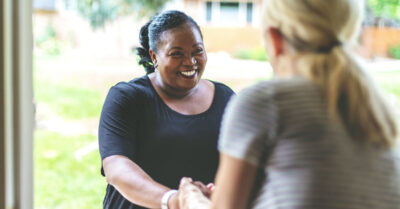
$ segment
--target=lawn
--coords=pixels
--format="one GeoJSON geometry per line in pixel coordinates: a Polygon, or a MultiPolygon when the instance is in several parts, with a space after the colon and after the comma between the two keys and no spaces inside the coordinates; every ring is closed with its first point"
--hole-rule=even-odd
{"type": "MultiPolygon", "coordinates": [[[[97,150],[89,152],[80,159],[75,157],[75,152],[96,141],[97,137],[93,133],[69,134],[51,131],[43,127],[38,127],[35,133],[34,151],[35,171],[34,175],[35,185],[34,191],[35,197],[35,208],[42,209],[67,209],[76,208],[93,209],[101,208],[106,186],[105,180],[100,174],[100,157],[97,150]]],[[[90,119],[97,120],[99,116],[102,104],[105,96],[104,89],[92,88],[72,82],[54,82],[54,79],[48,78],[48,74],[38,68],[35,72],[35,94],[38,105],[44,105],[50,113],[60,118],[77,123],[90,119]]],[[[383,88],[385,92],[395,95],[400,101],[400,71],[386,73],[374,73],[373,77],[383,88]]],[[[225,83],[234,88],[237,81],[225,83]]],[[[105,84],[108,77],[103,77],[105,84]]],[[[258,77],[254,82],[261,80],[258,77]]]]}
{"type": "Polygon", "coordinates": [[[96,136],[90,135],[83,135],[71,137],[60,135],[60,134],[44,130],[37,130],[35,133],[35,151],[34,166],[35,185],[34,189],[35,201],[35,208],[42,209],[70,209],[74,208],[91,209],[97,209],[102,207],[102,200],[105,193],[105,182],[104,178],[100,176],[100,158],[98,152],[92,152],[85,156],[79,160],[74,157],[74,152],[89,143],[96,140],[96,136]]]}
{"type": "Polygon", "coordinates": [[[396,96],[399,101],[400,99],[400,70],[396,71],[388,72],[377,72],[372,74],[373,77],[376,81],[381,87],[384,91],[384,92],[389,93],[396,96]]]}
{"type": "Polygon", "coordinates": [[[68,119],[77,120],[98,117],[101,110],[102,104],[103,96],[100,92],[93,89],[89,89],[81,88],[75,86],[62,84],[45,80],[37,80],[35,88],[35,96],[38,102],[44,103],[48,105],[55,114],[63,118],[68,119]]]}
{"type": "Polygon", "coordinates": [[[81,87],[72,81],[67,79],[60,82],[49,76],[48,72],[42,69],[35,69],[34,86],[35,98],[38,106],[37,111],[38,118],[34,138],[34,186],[35,208],[42,209],[69,209],[74,208],[95,209],[102,208],[102,201],[105,194],[106,181],[100,174],[100,168],[101,162],[100,157],[97,151],[89,152],[80,158],[75,157],[76,151],[81,149],[92,143],[97,141],[97,136],[90,131],[87,133],[77,133],[69,127],[60,127],[66,130],[62,132],[56,132],[49,129],[42,125],[44,120],[52,121],[52,117],[60,118],[71,123],[76,123],[78,127],[83,126],[83,122],[90,120],[98,120],[104,98],[104,93],[98,89],[86,88],[81,87]]]}

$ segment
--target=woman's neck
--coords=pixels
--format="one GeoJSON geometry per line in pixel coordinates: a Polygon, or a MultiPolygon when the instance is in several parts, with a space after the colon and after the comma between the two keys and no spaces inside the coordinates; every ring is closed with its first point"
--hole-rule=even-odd
{"type": "Polygon", "coordinates": [[[150,80],[151,80],[153,85],[158,92],[163,98],[176,99],[181,99],[189,97],[194,94],[197,90],[197,84],[194,88],[187,90],[183,90],[174,88],[163,82],[161,76],[155,73],[150,75],[149,76],[150,80]]]}

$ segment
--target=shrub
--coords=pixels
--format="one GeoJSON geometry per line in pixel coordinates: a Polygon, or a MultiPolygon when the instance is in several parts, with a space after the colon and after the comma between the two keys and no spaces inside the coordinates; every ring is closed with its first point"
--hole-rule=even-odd
{"type": "Polygon", "coordinates": [[[255,47],[257,48],[247,49],[243,49],[236,51],[233,55],[233,57],[240,59],[254,60],[263,61],[267,61],[268,59],[267,54],[264,48],[262,47],[255,47]]]}
{"type": "Polygon", "coordinates": [[[389,53],[392,57],[396,59],[400,59],[400,43],[399,45],[395,46],[389,48],[389,53]]]}
{"type": "Polygon", "coordinates": [[[61,44],[59,40],[57,39],[57,35],[55,30],[51,24],[48,24],[44,32],[44,34],[40,36],[35,39],[35,45],[42,51],[46,54],[49,55],[57,55],[61,54],[61,44]]]}

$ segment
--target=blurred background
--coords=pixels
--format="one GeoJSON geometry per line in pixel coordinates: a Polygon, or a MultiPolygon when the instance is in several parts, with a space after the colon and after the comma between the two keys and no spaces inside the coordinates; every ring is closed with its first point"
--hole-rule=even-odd
{"type": "MultiPolygon", "coordinates": [[[[120,81],[127,81],[144,74],[144,70],[136,64],[137,58],[132,49],[139,44],[138,34],[141,26],[156,12],[171,9],[181,10],[194,18],[201,27],[208,56],[205,78],[223,82],[237,91],[258,81],[271,78],[272,72],[261,38],[260,17],[262,0],[73,0],[33,0],[34,53],[34,91],[36,103],[36,128],[34,140],[34,182],[35,208],[43,209],[74,208],[101,208],[105,191],[106,181],[100,174],[100,159],[97,142],[97,130],[100,111],[106,95],[110,87],[120,81]]],[[[367,0],[362,32],[359,41],[359,46],[354,50],[380,87],[394,108],[395,114],[400,114],[400,0],[367,0]]]]}

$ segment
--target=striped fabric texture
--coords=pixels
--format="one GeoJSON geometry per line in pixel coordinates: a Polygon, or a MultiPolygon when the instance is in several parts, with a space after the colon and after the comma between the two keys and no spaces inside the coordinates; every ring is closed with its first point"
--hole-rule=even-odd
{"type": "Polygon", "coordinates": [[[249,208],[288,209],[400,209],[400,153],[394,149],[381,148],[360,140],[351,139],[340,122],[329,119],[319,88],[308,80],[300,77],[293,78],[277,79],[259,83],[242,91],[232,99],[227,108],[224,116],[220,135],[219,148],[220,152],[245,161],[259,167],[258,177],[254,186],[253,196],[249,208]]]}

